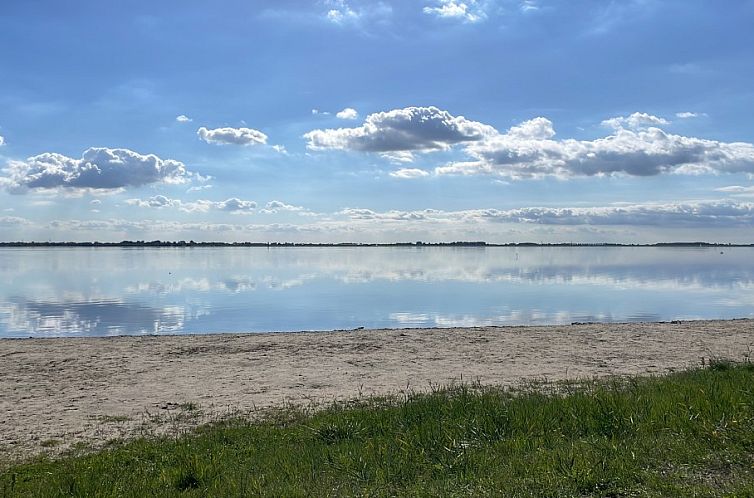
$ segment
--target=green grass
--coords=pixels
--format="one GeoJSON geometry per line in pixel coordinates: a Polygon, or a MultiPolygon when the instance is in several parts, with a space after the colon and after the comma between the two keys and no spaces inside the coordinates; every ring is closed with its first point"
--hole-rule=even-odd
{"type": "Polygon", "coordinates": [[[577,384],[551,384],[512,391],[474,386],[458,386],[386,400],[376,399],[332,407],[309,415],[289,409],[261,423],[238,419],[203,427],[184,437],[135,440],[94,454],[16,465],[0,475],[0,496],[561,496],[754,496],[754,365],[715,362],[710,367],[651,378],[616,379],[577,384]]]}

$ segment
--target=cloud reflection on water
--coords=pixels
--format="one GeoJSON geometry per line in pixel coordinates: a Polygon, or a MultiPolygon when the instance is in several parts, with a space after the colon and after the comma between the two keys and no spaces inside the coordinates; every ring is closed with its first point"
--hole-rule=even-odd
{"type": "Polygon", "coordinates": [[[105,249],[0,251],[0,277],[5,284],[0,291],[0,336],[47,335],[93,335],[346,328],[353,326],[471,326],[501,324],[569,323],[573,321],[613,321],[750,316],[754,283],[754,249],[544,248],[254,248],[180,250],[168,249],[141,250],[105,249]]]}
{"type": "Polygon", "coordinates": [[[16,297],[0,305],[0,318],[10,335],[19,335],[52,336],[72,334],[91,336],[108,336],[128,334],[155,334],[180,332],[190,315],[186,308],[178,306],[167,306],[163,308],[157,308],[115,300],[84,302],[71,301],[67,302],[54,302],[30,300],[16,297]]]}

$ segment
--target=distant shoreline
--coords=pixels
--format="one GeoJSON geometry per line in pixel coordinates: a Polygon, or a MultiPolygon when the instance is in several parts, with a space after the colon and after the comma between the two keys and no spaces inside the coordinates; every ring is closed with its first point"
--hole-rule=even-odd
{"type": "Polygon", "coordinates": [[[482,241],[430,242],[360,243],[305,243],[283,242],[222,242],[164,241],[157,240],[153,241],[89,242],[65,242],[61,241],[49,242],[22,241],[12,242],[0,242],[0,248],[7,247],[13,248],[60,247],[92,247],[97,248],[120,247],[135,248],[172,247],[190,248],[197,247],[323,247],[714,247],[754,247],[754,243],[747,244],[739,243],[693,242],[670,242],[626,244],[622,243],[547,243],[522,242],[518,243],[490,243],[482,241]]]}

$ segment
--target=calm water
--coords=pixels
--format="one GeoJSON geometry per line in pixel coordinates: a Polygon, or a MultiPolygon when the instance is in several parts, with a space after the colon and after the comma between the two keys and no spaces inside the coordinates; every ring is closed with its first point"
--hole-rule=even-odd
{"type": "Polygon", "coordinates": [[[754,317],[754,248],[697,249],[659,248],[295,248],[119,249],[37,248],[33,249],[0,249],[0,337],[202,333],[340,329],[362,327],[468,326],[488,324],[548,324],[578,321],[616,321],[754,317]]]}

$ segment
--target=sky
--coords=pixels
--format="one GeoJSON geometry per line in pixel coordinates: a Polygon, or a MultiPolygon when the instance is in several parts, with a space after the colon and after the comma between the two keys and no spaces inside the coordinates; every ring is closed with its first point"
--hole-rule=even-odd
{"type": "Polygon", "coordinates": [[[4,4],[0,32],[0,241],[95,241],[148,240],[339,242],[381,242],[483,240],[490,242],[638,242],[696,241],[754,243],[754,0],[717,2],[689,0],[463,0],[177,1],[29,0],[4,4]]]}

